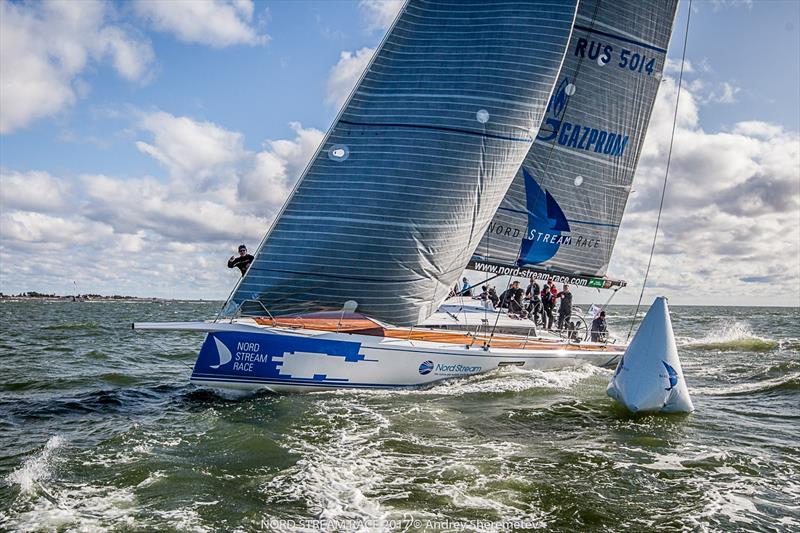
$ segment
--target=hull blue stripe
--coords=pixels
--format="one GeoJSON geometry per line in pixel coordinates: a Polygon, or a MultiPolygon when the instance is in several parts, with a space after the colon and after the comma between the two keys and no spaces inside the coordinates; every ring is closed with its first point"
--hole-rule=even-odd
{"type": "MultiPolygon", "coordinates": [[[[254,377],[249,379],[207,376],[203,374],[197,374],[193,373],[190,379],[193,381],[215,381],[229,383],[258,384],[293,385],[299,386],[322,387],[349,388],[413,388],[437,382],[449,378],[444,378],[428,382],[413,384],[393,384],[371,383],[329,382],[298,379],[291,378],[283,379],[254,377]]],[[[463,376],[452,376],[455,377],[467,377],[475,374],[466,374],[463,376]]]]}

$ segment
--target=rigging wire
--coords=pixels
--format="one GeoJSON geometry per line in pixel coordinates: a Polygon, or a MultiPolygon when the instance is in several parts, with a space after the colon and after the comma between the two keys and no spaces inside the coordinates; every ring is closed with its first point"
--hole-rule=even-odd
{"type": "Polygon", "coordinates": [[[626,339],[626,344],[629,340],[639,312],[651,266],[658,234],[664,203],[667,184],[676,128],[679,105],[684,69],[690,22],[692,6],[692,0],[689,0],[687,12],[687,18],[683,46],[682,55],[674,114],[668,153],[659,207],[651,249],[645,273],[639,298],[637,304],[626,339]]]}

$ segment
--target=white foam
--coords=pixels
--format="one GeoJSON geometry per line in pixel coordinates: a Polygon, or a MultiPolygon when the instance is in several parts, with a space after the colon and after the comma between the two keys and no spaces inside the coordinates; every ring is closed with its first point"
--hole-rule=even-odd
{"type": "Polygon", "coordinates": [[[134,516],[136,510],[134,495],[130,490],[110,487],[98,487],[82,485],[54,490],[45,497],[39,497],[31,501],[25,511],[10,517],[6,524],[13,530],[32,531],[66,529],[73,531],[96,531],[108,529],[112,525],[117,528],[123,526],[132,527],[137,525],[134,516]]]}
{"type": "Polygon", "coordinates": [[[295,434],[290,436],[290,451],[302,456],[297,463],[268,482],[264,489],[272,501],[293,500],[299,499],[306,501],[315,517],[326,520],[384,520],[388,515],[378,499],[369,495],[374,486],[385,481],[383,475],[387,460],[377,448],[380,443],[377,435],[390,425],[385,416],[345,398],[335,397],[317,402],[318,415],[329,419],[328,427],[312,426],[301,426],[295,434]]]}
{"type": "MultiPolygon", "coordinates": [[[[393,398],[352,392],[348,395],[336,393],[318,397],[316,416],[327,420],[327,424],[311,423],[298,427],[288,438],[288,450],[301,456],[298,462],[270,480],[263,487],[271,508],[279,509],[284,502],[304,501],[308,508],[308,513],[316,518],[331,520],[353,520],[364,525],[362,530],[381,530],[380,521],[393,520],[458,518],[465,509],[470,516],[476,510],[483,510],[490,519],[526,520],[532,523],[543,523],[544,512],[519,501],[516,490],[497,489],[496,483],[512,480],[522,485],[531,481],[506,470],[507,459],[525,447],[521,443],[500,441],[478,442],[472,433],[459,425],[460,414],[432,400],[418,401],[413,408],[396,404],[393,398]],[[427,493],[442,495],[451,500],[454,510],[447,515],[433,514],[423,509],[396,509],[387,502],[406,499],[414,486],[427,493]],[[401,440],[413,447],[413,451],[394,451],[385,444],[394,440],[401,440]],[[407,426],[436,428],[434,434],[404,431],[407,426]]],[[[593,372],[585,370],[574,374],[573,378],[545,379],[535,372],[504,370],[499,379],[515,378],[541,381],[549,387],[563,386],[593,372]]],[[[265,516],[263,522],[267,522],[280,516],[265,516]]],[[[463,381],[474,383],[474,377],[463,381]]]]}
{"type": "Polygon", "coordinates": [[[10,483],[19,485],[20,489],[23,494],[35,494],[41,483],[47,481],[52,475],[52,471],[56,450],[64,445],[65,441],[60,435],[55,435],[50,437],[41,451],[25,460],[21,466],[6,477],[10,483]]]}
{"type": "Polygon", "coordinates": [[[337,391],[336,394],[349,396],[356,395],[393,397],[403,395],[457,396],[467,394],[519,392],[536,389],[570,389],[582,381],[594,375],[608,375],[611,371],[586,363],[579,366],[544,371],[514,367],[507,367],[463,378],[456,378],[443,381],[425,389],[385,390],[371,390],[357,391],[347,390],[337,391]]]}
{"type": "Polygon", "coordinates": [[[684,345],[688,346],[697,345],[724,345],[740,341],[752,340],[759,341],[766,343],[772,343],[776,341],[756,335],[752,330],[748,323],[737,321],[732,323],[722,325],[718,327],[710,327],[708,334],[701,338],[683,337],[677,337],[676,339],[679,345],[684,345]]]}

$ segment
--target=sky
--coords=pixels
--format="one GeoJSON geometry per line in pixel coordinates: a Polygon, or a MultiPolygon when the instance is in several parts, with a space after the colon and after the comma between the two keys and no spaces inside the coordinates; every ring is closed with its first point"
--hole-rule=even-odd
{"type": "MultiPolygon", "coordinates": [[[[0,0],[0,292],[78,292],[183,298],[225,299],[240,275],[224,265],[240,243],[257,246],[391,22],[400,4],[373,0],[270,2],[239,0],[25,2],[0,0]]],[[[694,0],[665,206],[644,301],[665,293],[673,304],[800,306],[800,1],[694,0]]],[[[673,118],[688,4],[680,3],[666,70],[608,275],[630,282],[613,303],[637,301],[653,236],[673,118]]],[[[608,296],[582,290],[576,300],[601,302],[608,296]]]]}

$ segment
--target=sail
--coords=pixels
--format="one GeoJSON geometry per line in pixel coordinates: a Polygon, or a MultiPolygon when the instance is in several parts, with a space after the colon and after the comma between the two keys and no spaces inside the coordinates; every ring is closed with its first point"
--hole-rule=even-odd
{"type": "Polygon", "coordinates": [[[435,311],[465,267],[536,136],[564,56],[576,11],[576,2],[509,0],[499,3],[457,0],[410,0],[404,7],[258,250],[253,263],[226,306],[225,313],[285,315],[339,309],[352,300],[360,313],[397,325],[417,324],[435,311]]]}
{"type": "Polygon", "coordinates": [[[661,77],[678,0],[581,0],[566,56],[538,135],[472,258],[469,268],[493,274],[531,275],[585,286],[604,287],[625,283],[604,279],[628,197],[661,77]]]}

